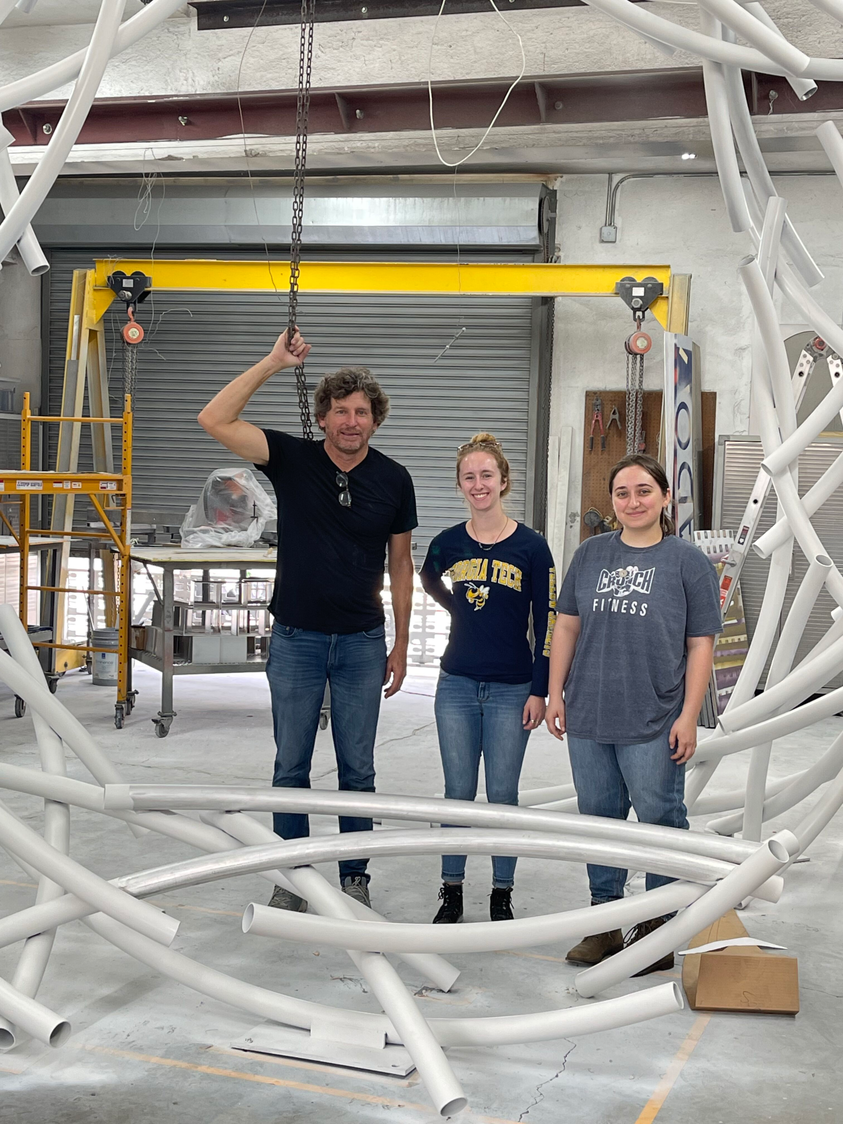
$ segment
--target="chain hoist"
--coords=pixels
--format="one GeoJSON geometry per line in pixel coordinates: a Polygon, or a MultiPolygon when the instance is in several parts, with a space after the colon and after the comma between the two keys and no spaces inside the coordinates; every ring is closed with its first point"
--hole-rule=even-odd
{"type": "MultiPolygon", "coordinates": [[[[296,123],[295,163],[293,186],[290,252],[290,271],[288,325],[288,341],[291,341],[296,329],[303,221],[303,214],[310,100],[315,0],[301,0],[301,28],[296,123]]],[[[314,437],[308,391],[303,364],[295,368],[296,387],[303,437],[311,441],[314,437]]]]}
{"type": "Polygon", "coordinates": [[[135,389],[137,377],[139,345],[144,337],[144,330],[135,318],[136,305],[146,299],[151,289],[151,278],[139,271],[128,275],[118,269],[107,277],[107,284],[117,296],[126,306],[127,322],[121,330],[123,367],[123,396],[131,395],[134,402],[135,389]]]}
{"type": "Polygon", "coordinates": [[[644,357],[652,348],[652,339],[642,328],[646,312],[656,299],[664,294],[664,285],[653,277],[646,277],[639,281],[628,275],[615,284],[615,291],[624,301],[632,312],[636,330],[625,340],[626,362],[626,440],[627,454],[641,452],[644,448],[643,417],[644,383],[644,357]]]}

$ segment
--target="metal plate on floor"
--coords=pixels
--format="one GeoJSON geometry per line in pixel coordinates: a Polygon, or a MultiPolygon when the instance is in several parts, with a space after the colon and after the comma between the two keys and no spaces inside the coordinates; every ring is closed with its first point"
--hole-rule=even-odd
{"type": "Polygon", "coordinates": [[[252,1029],[242,1038],[231,1043],[231,1048],[248,1051],[282,1056],[395,1076],[405,1077],[415,1070],[415,1065],[408,1051],[401,1046],[389,1045],[380,1050],[314,1037],[307,1031],[267,1022],[252,1029]]]}

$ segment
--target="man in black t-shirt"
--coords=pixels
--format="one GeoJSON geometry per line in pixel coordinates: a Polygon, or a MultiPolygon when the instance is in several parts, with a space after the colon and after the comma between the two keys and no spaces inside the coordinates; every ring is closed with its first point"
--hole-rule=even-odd
{"type": "MultiPolygon", "coordinates": [[[[389,411],[389,400],[366,368],[345,368],[322,379],[315,392],[315,413],[325,441],[312,442],[250,424],[239,416],[256,390],[276,372],[303,363],[310,349],[297,331],[288,346],[286,331],[268,355],[220,391],[199,414],[199,424],[225,447],[259,467],[272,482],[278,502],[277,572],[271,610],[275,617],[267,666],[277,750],[273,786],[310,788],[310,765],[326,682],[330,682],[332,726],[340,790],[374,792],[374,745],[381,693],[387,698],[397,693],[405,676],[414,575],[410,534],[417,524],[414,488],[406,469],[368,444],[389,411]],[[395,625],[395,643],[387,655],[381,594],[386,556],[395,625]]],[[[339,862],[342,890],[369,905],[367,858],[360,857],[339,862]]],[[[307,816],[279,813],[273,816],[275,832],[288,840],[308,835],[307,816]]],[[[293,910],[306,910],[306,901],[279,887],[269,904],[293,910]]],[[[370,818],[340,817],[340,831],[371,830],[370,818]]]]}

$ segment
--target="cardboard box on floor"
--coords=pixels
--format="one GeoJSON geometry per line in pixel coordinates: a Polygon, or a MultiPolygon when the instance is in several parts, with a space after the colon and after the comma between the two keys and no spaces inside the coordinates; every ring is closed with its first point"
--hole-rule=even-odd
{"type": "MultiPolygon", "coordinates": [[[[691,1008],[699,1010],[761,1012],[765,1013],[796,1014],[799,1010],[798,967],[796,958],[785,953],[752,946],[742,946],[683,957],[682,982],[691,1008]]],[[[698,947],[720,940],[749,936],[733,909],[694,937],[687,947],[698,947]]]]}

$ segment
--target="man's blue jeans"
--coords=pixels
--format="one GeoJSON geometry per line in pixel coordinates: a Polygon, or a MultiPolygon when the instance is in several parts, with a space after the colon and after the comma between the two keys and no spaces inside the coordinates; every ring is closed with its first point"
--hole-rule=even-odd
{"type": "MultiPolygon", "coordinates": [[[[435,714],[445,782],[445,798],[472,801],[476,796],[481,756],[484,762],[487,800],[491,803],[517,805],[519,779],[529,734],[523,727],[523,710],[531,691],[531,683],[513,684],[482,682],[441,671],[435,698],[435,714]]],[[[492,856],[493,884],[497,889],[513,886],[516,857],[492,856]]],[[[449,883],[462,883],[465,877],[466,855],[447,855],[442,857],[442,881],[449,883]]]]}
{"type": "MultiPolygon", "coordinates": [[[[567,735],[569,754],[580,813],[625,820],[632,806],[640,822],[683,829],[689,828],[684,798],[685,767],[670,760],[669,732],[675,716],[662,736],[651,741],[629,745],[598,742],[567,735]]],[[[622,898],[627,875],[624,869],[587,864],[592,903],[599,904],[622,898]]],[[[674,878],[646,873],[646,889],[650,890],[673,882],[674,878]]]]}
{"type": "MultiPolygon", "coordinates": [[[[342,791],[375,792],[374,745],[386,664],[385,630],[382,625],[372,631],[333,636],[274,623],[266,671],[270,687],[275,740],[277,749],[272,786],[310,789],[310,767],[326,682],[331,685],[331,725],[338,770],[338,788],[342,791]]],[[[303,838],[310,834],[307,815],[278,813],[273,816],[273,830],[285,839],[303,838]]],[[[346,816],[339,818],[340,832],[372,830],[372,819],[346,816]]],[[[356,859],[339,863],[340,878],[365,875],[368,859],[356,859]]]]}

